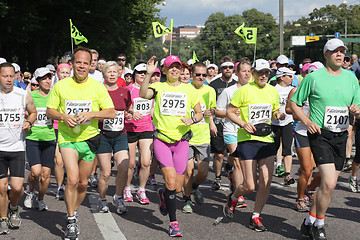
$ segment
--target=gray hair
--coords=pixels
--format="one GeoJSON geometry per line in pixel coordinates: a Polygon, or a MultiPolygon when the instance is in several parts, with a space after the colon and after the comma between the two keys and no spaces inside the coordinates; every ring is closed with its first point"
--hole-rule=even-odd
{"type": "Polygon", "coordinates": [[[118,72],[119,70],[119,65],[114,61],[107,61],[104,65],[102,69],[102,73],[104,76],[104,74],[107,69],[108,68],[112,66],[116,66],[118,72]]]}

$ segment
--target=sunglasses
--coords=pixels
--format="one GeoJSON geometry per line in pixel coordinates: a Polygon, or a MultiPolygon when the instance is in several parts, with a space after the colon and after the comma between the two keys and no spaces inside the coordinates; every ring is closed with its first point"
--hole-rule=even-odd
{"type": "Polygon", "coordinates": [[[233,66],[226,66],[222,67],[222,69],[233,69],[235,67],[233,66]]]}
{"type": "Polygon", "coordinates": [[[138,71],[135,73],[140,74],[146,74],[148,72],[144,71],[138,71]]]}
{"type": "Polygon", "coordinates": [[[124,58],[118,58],[117,61],[126,61],[126,59],[124,58]]]}
{"type": "Polygon", "coordinates": [[[207,76],[207,74],[195,73],[196,78],[197,77],[200,77],[201,76],[206,78],[207,76]]]}
{"type": "Polygon", "coordinates": [[[31,83],[31,86],[38,87],[39,87],[39,84],[37,84],[31,83]]]}
{"type": "Polygon", "coordinates": [[[346,58],[345,57],[344,61],[349,62],[350,62],[350,59],[346,58]]]}

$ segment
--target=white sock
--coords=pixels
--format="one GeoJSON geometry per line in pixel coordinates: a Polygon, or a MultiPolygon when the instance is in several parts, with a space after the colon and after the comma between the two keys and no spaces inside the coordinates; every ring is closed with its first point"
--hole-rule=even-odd
{"type": "Polygon", "coordinates": [[[355,181],[357,180],[357,176],[351,176],[351,179],[355,181]]]}
{"type": "Polygon", "coordinates": [[[321,219],[317,218],[316,219],[316,220],[314,224],[314,226],[318,227],[323,226],[324,226],[324,218],[321,219]]]}
{"type": "Polygon", "coordinates": [[[260,215],[260,213],[255,213],[255,211],[252,215],[252,219],[256,217],[259,217],[260,215]]]}
{"type": "Polygon", "coordinates": [[[276,162],[276,168],[282,165],[281,163],[283,162],[276,162]]]}
{"type": "Polygon", "coordinates": [[[131,192],[131,186],[127,187],[125,187],[124,192],[126,190],[130,190],[131,192]]]}
{"type": "Polygon", "coordinates": [[[119,195],[115,194],[114,197],[114,199],[118,199],[122,198],[122,195],[119,195]]]}
{"type": "Polygon", "coordinates": [[[145,191],[145,188],[143,188],[139,187],[138,190],[138,192],[145,191]]]}
{"type": "Polygon", "coordinates": [[[68,216],[68,220],[71,220],[76,219],[75,215],[73,216],[68,216]]]}
{"type": "Polygon", "coordinates": [[[62,185],[58,187],[58,190],[63,189],[64,189],[64,186],[62,185]]]}
{"type": "Polygon", "coordinates": [[[316,218],[312,216],[309,214],[308,214],[305,221],[305,225],[309,225],[307,226],[312,225],[313,225],[316,220],[316,218]]]}
{"type": "Polygon", "coordinates": [[[13,210],[17,209],[17,206],[12,206],[12,204],[10,204],[9,207],[12,211],[13,210]]]}

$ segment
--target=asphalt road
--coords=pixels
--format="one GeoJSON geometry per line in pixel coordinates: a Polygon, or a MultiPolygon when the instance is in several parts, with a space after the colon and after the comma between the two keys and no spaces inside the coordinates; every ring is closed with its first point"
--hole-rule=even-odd
{"type": "MultiPolygon", "coordinates": [[[[255,193],[245,197],[248,207],[236,211],[234,218],[230,220],[224,218],[222,222],[216,226],[212,225],[216,218],[222,216],[222,208],[229,190],[227,178],[222,177],[223,189],[216,191],[210,189],[211,181],[214,177],[214,172],[210,172],[207,181],[200,188],[205,198],[205,204],[194,206],[194,214],[185,214],[181,212],[184,203],[181,201],[182,193],[178,194],[177,213],[179,224],[185,239],[303,239],[299,229],[307,213],[299,213],[293,210],[296,197],[296,184],[289,186],[283,186],[283,179],[273,177],[269,198],[261,216],[268,231],[259,233],[249,229],[248,225],[254,203],[255,193]]],[[[79,209],[79,222],[81,230],[80,239],[168,239],[168,216],[162,216],[158,209],[158,201],[155,189],[163,185],[162,175],[157,174],[156,178],[160,183],[156,186],[147,186],[147,194],[151,204],[143,206],[135,199],[135,191],[138,182],[133,180],[133,188],[134,202],[127,203],[128,213],[121,216],[117,214],[115,208],[109,204],[111,213],[96,213],[98,196],[95,189],[88,187],[88,193],[83,203],[79,209]]],[[[10,231],[10,235],[0,236],[0,239],[63,239],[66,220],[66,209],[64,201],[55,200],[56,188],[54,176],[52,176],[50,186],[44,200],[47,204],[49,209],[42,212],[23,208],[23,199],[20,204],[20,212],[22,223],[20,229],[10,231]]],[[[348,187],[348,179],[351,173],[341,173],[338,184],[334,193],[325,219],[326,229],[328,239],[359,239],[360,215],[360,193],[352,193],[348,187]]],[[[114,182],[115,171],[112,172],[107,198],[109,203],[115,191],[114,182]]],[[[292,171],[295,179],[297,179],[298,161],[294,158],[292,171]]]]}

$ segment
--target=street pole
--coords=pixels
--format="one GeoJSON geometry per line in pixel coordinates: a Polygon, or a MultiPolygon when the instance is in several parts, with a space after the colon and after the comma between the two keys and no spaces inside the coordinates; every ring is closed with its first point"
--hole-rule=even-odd
{"type": "Polygon", "coordinates": [[[283,30],[283,0],[279,0],[279,32],[280,42],[279,51],[280,55],[282,55],[284,51],[284,47],[283,30]]]}
{"type": "Polygon", "coordinates": [[[215,45],[213,43],[213,64],[215,64],[215,45]]]}

